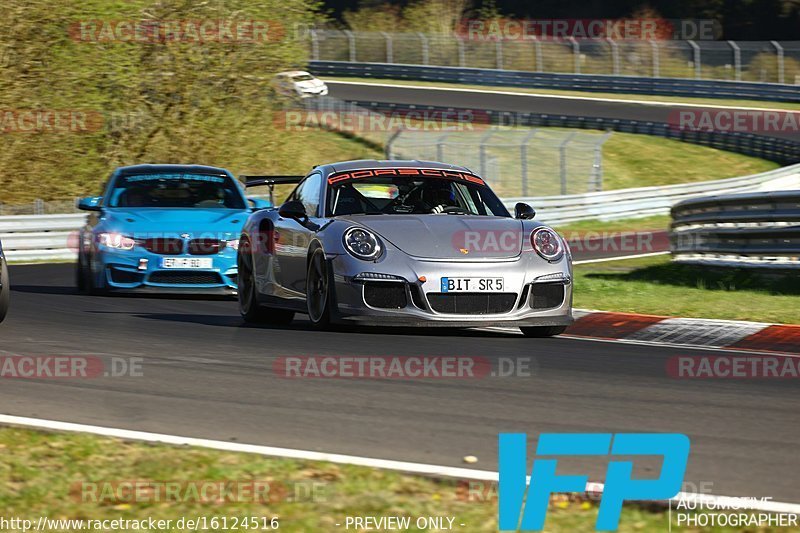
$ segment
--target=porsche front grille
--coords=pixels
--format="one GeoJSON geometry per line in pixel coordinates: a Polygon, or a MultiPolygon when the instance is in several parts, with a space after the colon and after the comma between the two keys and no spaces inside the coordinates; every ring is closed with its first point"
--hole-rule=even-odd
{"type": "Polygon", "coordinates": [[[511,311],[517,299],[517,293],[427,293],[428,302],[433,310],[440,313],[451,314],[477,315],[506,313],[511,311]]]}

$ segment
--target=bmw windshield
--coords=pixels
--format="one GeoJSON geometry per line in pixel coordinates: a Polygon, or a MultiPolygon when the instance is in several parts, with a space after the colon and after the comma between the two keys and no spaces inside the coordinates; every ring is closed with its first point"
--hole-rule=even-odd
{"type": "Polygon", "coordinates": [[[109,196],[108,207],[143,208],[203,208],[246,209],[246,203],[239,189],[231,178],[227,176],[183,173],[179,174],[142,174],[117,177],[109,196]]]}
{"type": "Polygon", "coordinates": [[[329,182],[327,216],[336,216],[362,214],[442,214],[510,217],[503,204],[486,184],[440,177],[393,176],[374,176],[372,177],[337,181],[334,177],[329,182]]]}

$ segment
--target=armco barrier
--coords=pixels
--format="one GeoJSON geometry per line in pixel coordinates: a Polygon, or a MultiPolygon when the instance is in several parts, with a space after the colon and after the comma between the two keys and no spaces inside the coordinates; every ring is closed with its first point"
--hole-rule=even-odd
{"type": "Polygon", "coordinates": [[[800,87],[784,84],[732,81],[699,80],[676,78],[656,78],[591,74],[562,74],[474,68],[376,63],[355,63],[339,61],[311,61],[308,68],[317,75],[339,76],[363,78],[430,81],[490,86],[501,86],[611,93],[642,94],[650,95],[762,100],[781,102],[800,102],[800,87]]]}
{"type": "MultiPolygon", "coordinates": [[[[556,127],[605,130],[652,135],[715,148],[770,160],[785,165],[800,162],[800,143],[789,139],[739,132],[715,132],[683,130],[664,123],[597,117],[587,117],[514,112],[494,110],[480,110],[481,119],[493,124],[529,127],[556,127]]],[[[432,112],[468,112],[473,110],[451,107],[386,103],[370,101],[350,100],[353,104],[383,113],[391,113],[395,110],[416,110],[432,112]]]]}
{"type": "Polygon", "coordinates": [[[674,261],[694,264],[745,267],[800,268],[800,190],[788,191],[710,196],[685,200],[675,205],[670,211],[673,219],[670,235],[670,245],[674,261]]]}
{"type": "MultiPolygon", "coordinates": [[[[800,182],[800,164],[756,175],[704,182],[660,187],[650,187],[563,196],[505,198],[503,203],[512,210],[516,202],[527,202],[537,210],[536,219],[549,224],[557,225],[584,220],[610,220],[667,214],[675,203],[687,198],[736,192],[750,192],[768,188],[773,181],[781,185],[789,181],[800,182]]],[[[67,260],[76,258],[77,231],[84,222],[86,214],[5,216],[0,217],[0,240],[9,259],[13,261],[67,260]]]]}

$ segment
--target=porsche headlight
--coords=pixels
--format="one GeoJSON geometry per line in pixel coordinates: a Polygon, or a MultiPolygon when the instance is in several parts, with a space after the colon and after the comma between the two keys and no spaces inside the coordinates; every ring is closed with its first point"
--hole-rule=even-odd
{"type": "Polygon", "coordinates": [[[118,233],[100,233],[97,238],[99,243],[110,248],[125,250],[132,250],[135,245],[135,240],[129,237],[124,236],[118,233]]]}
{"type": "Polygon", "coordinates": [[[534,249],[540,256],[548,261],[554,262],[559,260],[563,256],[564,250],[561,238],[552,230],[544,226],[533,231],[531,235],[531,242],[534,249]]]}
{"type": "Polygon", "coordinates": [[[382,249],[381,244],[377,237],[368,230],[358,227],[352,227],[345,232],[343,238],[344,244],[349,253],[355,257],[364,260],[373,260],[380,256],[382,249]]]}

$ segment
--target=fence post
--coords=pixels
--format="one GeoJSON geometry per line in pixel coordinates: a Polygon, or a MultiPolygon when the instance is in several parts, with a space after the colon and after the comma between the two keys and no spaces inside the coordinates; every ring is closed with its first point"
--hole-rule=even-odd
{"type": "Polygon", "coordinates": [[[610,37],[607,37],[606,39],[610,46],[611,51],[612,55],[613,73],[615,75],[620,75],[620,66],[618,46],[616,42],[610,37]]]}
{"type": "Polygon", "coordinates": [[[349,55],[349,62],[356,62],[356,46],[355,37],[352,31],[348,30],[343,30],[348,39],[349,55]]]}
{"type": "Polygon", "coordinates": [[[444,162],[444,142],[450,134],[449,132],[442,134],[437,140],[436,151],[436,160],[440,162],[444,162]]]}
{"type": "Polygon", "coordinates": [[[501,38],[498,38],[495,43],[496,53],[496,67],[498,70],[502,70],[504,65],[503,48],[503,42],[501,38]]]}
{"type": "Polygon", "coordinates": [[[739,46],[732,40],[727,41],[733,51],[734,63],[735,81],[741,81],[741,51],[739,46]]]}
{"type": "Polygon", "coordinates": [[[480,139],[479,154],[480,176],[485,179],[488,179],[487,174],[486,142],[494,133],[493,129],[489,129],[480,139]]]}
{"type": "Polygon", "coordinates": [[[44,201],[41,199],[36,198],[33,203],[34,211],[35,216],[36,215],[40,215],[44,214],[44,201]]]}
{"type": "Polygon", "coordinates": [[[581,70],[580,65],[580,47],[578,41],[573,37],[569,37],[569,41],[572,43],[574,64],[574,74],[580,74],[581,70]]]}
{"type": "Polygon", "coordinates": [[[695,74],[695,79],[701,79],[701,54],[700,47],[692,40],[685,41],[692,47],[693,51],[693,58],[695,74]]]}
{"type": "Polygon", "coordinates": [[[457,42],[458,52],[458,57],[459,67],[466,67],[466,60],[465,49],[463,40],[461,36],[456,34],[455,37],[457,42]]]}
{"type": "Polygon", "coordinates": [[[390,34],[383,32],[379,32],[384,36],[385,42],[385,53],[386,63],[393,63],[393,40],[390,34]]]}
{"type": "Polygon", "coordinates": [[[319,61],[319,44],[318,37],[316,29],[311,29],[310,34],[312,53],[312,60],[319,61]]]}
{"type": "Polygon", "coordinates": [[[785,84],[784,73],[784,49],[778,42],[773,40],[771,44],[775,47],[776,51],[778,67],[778,83],[785,84]]]}
{"type": "Polygon", "coordinates": [[[590,178],[589,190],[599,191],[603,190],[602,185],[603,170],[602,165],[602,146],[614,132],[608,130],[595,146],[594,150],[592,172],[590,178]]]}
{"type": "Polygon", "coordinates": [[[542,50],[541,43],[537,37],[534,37],[534,42],[536,58],[536,72],[542,72],[543,66],[543,55],[542,50]]]}
{"type": "Polygon", "coordinates": [[[403,131],[402,127],[397,129],[387,141],[385,147],[385,155],[387,160],[393,160],[393,153],[392,151],[394,143],[403,131]]]}
{"type": "Polygon", "coordinates": [[[567,168],[566,149],[568,144],[577,133],[578,132],[571,132],[559,146],[559,164],[560,168],[561,190],[561,195],[567,195],[567,168]]]}
{"type": "Polygon", "coordinates": [[[650,40],[652,51],[652,61],[653,77],[656,78],[660,77],[660,60],[659,47],[657,41],[653,40],[650,40]]]}
{"type": "Polygon", "coordinates": [[[417,34],[420,39],[421,44],[422,60],[423,65],[429,65],[429,43],[427,37],[422,32],[417,32],[417,34]]]}
{"type": "Polygon", "coordinates": [[[520,150],[521,164],[521,192],[522,196],[528,196],[528,144],[535,135],[538,129],[532,128],[524,138],[521,144],[520,150]]]}

